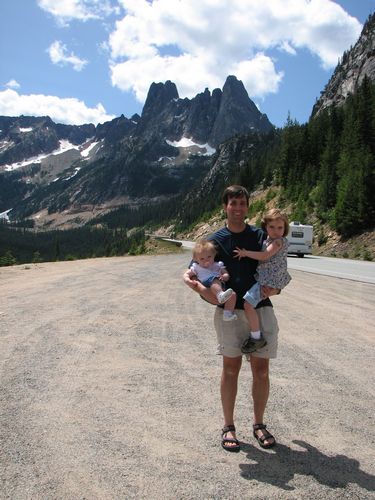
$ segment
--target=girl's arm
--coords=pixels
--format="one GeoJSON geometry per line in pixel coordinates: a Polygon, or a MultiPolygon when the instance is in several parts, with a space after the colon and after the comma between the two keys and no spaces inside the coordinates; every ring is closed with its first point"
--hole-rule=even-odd
{"type": "Polygon", "coordinates": [[[234,250],[235,256],[240,259],[244,257],[248,257],[260,261],[265,261],[270,259],[274,255],[282,248],[283,244],[282,240],[280,238],[275,240],[263,251],[252,251],[238,248],[238,247],[234,250]]]}

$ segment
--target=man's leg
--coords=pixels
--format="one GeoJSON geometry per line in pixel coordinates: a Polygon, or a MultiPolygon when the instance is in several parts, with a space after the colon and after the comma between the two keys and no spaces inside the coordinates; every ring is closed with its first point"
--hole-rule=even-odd
{"type": "MultiPolygon", "coordinates": [[[[242,356],[233,358],[223,356],[223,367],[221,379],[221,397],[224,420],[224,425],[234,425],[234,410],[238,385],[238,378],[242,362],[242,356]]],[[[226,433],[226,437],[231,438],[236,438],[234,431],[226,433]]]]}
{"type": "MultiPolygon", "coordinates": [[[[258,358],[251,356],[250,359],[250,363],[253,377],[252,392],[254,412],[254,424],[262,424],[269,394],[270,383],[269,380],[269,359],[265,358],[258,358]]],[[[272,439],[263,441],[265,446],[272,444],[275,441],[272,439]]],[[[262,430],[257,430],[257,435],[262,436],[262,430]]]]}

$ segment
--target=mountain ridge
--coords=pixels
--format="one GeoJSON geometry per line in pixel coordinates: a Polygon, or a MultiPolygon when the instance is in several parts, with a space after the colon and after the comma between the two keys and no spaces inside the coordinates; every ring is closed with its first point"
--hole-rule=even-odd
{"type": "Polygon", "coordinates": [[[229,75],[222,89],[206,90],[191,99],[179,97],[176,85],[168,80],[164,83],[152,83],[141,115],[133,115],[130,119],[122,115],[109,122],[95,126],[91,124],[79,126],[56,124],[48,117],[0,117],[0,177],[0,212],[12,209],[11,217],[39,217],[41,211],[47,209],[49,213],[70,210],[75,212],[80,205],[112,205],[119,203],[138,204],[145,200],[177,195],[186,191],[193,180],[198,179],[208,170],[211,156],[220,143],[238,134],[255,131],[261,133],[266,133],[274,129],[268,118],[259,111],[249,97],[242,83],[235,76],[229,75]]]}

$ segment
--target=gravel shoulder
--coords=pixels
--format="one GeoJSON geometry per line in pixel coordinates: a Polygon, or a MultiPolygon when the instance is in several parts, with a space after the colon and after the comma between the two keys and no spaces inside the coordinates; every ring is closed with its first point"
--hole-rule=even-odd
{"type": "Polygon", "coordinates": [[[260,450],[251,434],[251,373],[245,362],[240,377],[236,416],[236,424],[243,449],[237,454],[226,453],[220,446],[221,408],[219,393],[221,358],[215,355],[215,337],[212,321],[214,308],[201,300],[182,283],[181,276],[189,260],[189,252],[180,254],[100,259],[0,268],[0,499],[11,499],[202,499],[366,499],[375,498],[375,465],[374,461],[375,285],[310,274],[291,270],[292,282],[273,302],[280,326],[279,357],[271,362],[271,393],[265,421],[278,440],[278,446],[272,450],[260,450]]]}

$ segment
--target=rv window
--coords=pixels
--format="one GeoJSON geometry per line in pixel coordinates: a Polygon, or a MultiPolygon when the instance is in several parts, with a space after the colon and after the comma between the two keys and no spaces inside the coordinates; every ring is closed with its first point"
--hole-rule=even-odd
{"type": "Polygon", "coordinates": [[[291,234],[292,237],[298,238],[302,238],[304,237],[304,233],[301,231],[292,231],[291,234]]]}

